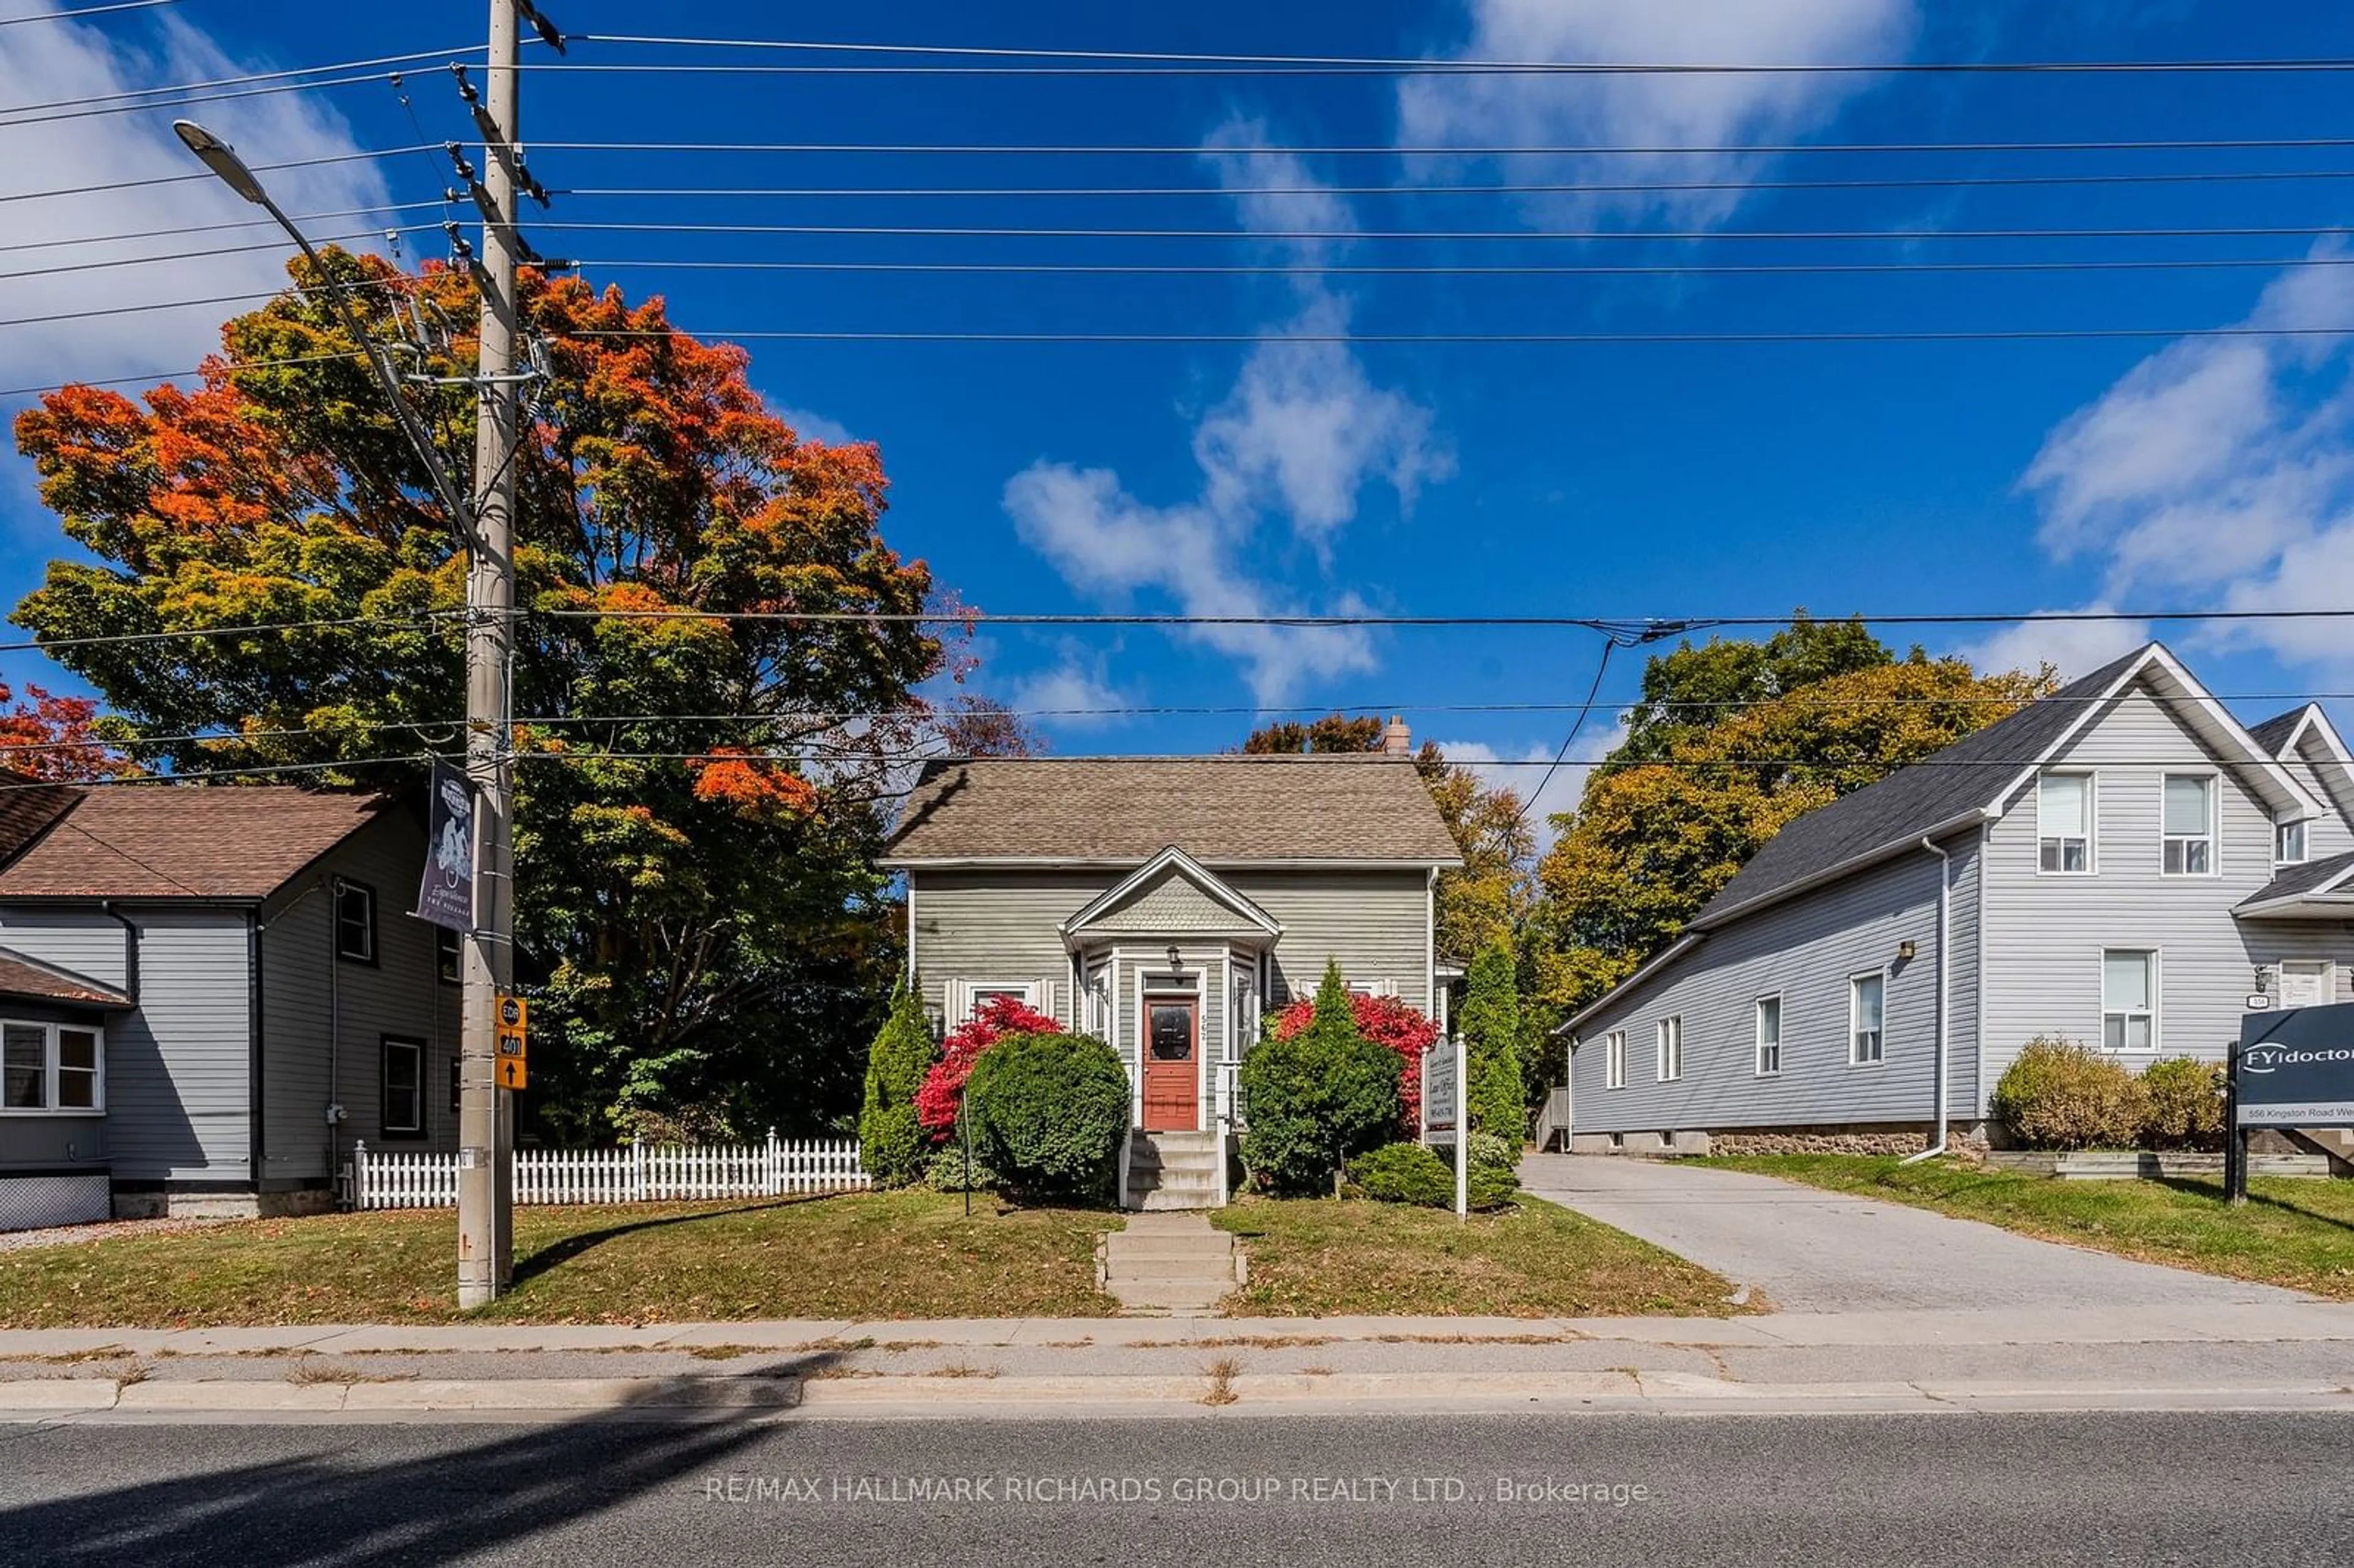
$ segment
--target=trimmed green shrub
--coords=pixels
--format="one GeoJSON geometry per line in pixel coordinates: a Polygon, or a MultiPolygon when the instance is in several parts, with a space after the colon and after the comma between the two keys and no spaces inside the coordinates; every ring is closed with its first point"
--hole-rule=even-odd
{"type": "Polygon", "coordinates": [[[923,1183],[933,1191],[949,1193],[960,1193],[970,1190],[976,1192],[995,1192],[1004,1185],[1002,1180],[980,1159],[978,1150],[974,1151],[968,1178],[965,1152],[960,1139],[933,1151],[924,1171],[923,1183]]]}
{"type": "Polygon", "coordinates": [[[1466,1000],[1458,1024],[1465,1043],[1471,1126],[1476,1131],[1494,1135],[1518,1146],[1525,1139],[1525,1097],[1518,1050],[1520,1023],[1514,958],[1509,946],[1500,941],[1488,947],[1473,959],[1468,973],[1466,1000]]]}
{"type": "Polygon", "coordinates": [[[1467,1206],[1474,1212],[1485,1212],[1508,1206],[1518,1192],[1517,1177],[1511,1170],[1473,1165],[1467,1172],[1467,1206]]]}
{"type": "Polygon", "coordinates": [[[1347,1179],[1369,1200],[1451,1209],[1454,1200],[1454,1175],[1452,1166],[1431,1149],[1417,1143],[1398,1141],[1362,1153],[1347,1163],[1347,1179]]]}
{"type": "Polygon", "coordinates": [[[1997,1083],[1990,1107],[2020,1144],[2027,1149],[2061,1150],[2133,1147],[2141,1131],[2144,1092],[2141,1083],[2116,1059],[2073,1042],[2040,1036],[2029,1042],[1997,1083]]]}
{"type": "Polygon", "coordinates": [[[1288,1039],[1272,1034],[1246,1054],[1239,1071],[1246,1119],[1240,1152],[1254,1181],[1269,1192],[1292,1194],[1327,1193],[1345,1161],[1392,1137],[1400,1118],[1400,1058],[1396,1053],[1362,1034],[1337,964],[1331,964],[1318,991],[1309,1024],[1288,1039]]]}
{"type": "Polygon", "coordinates": [[[1118,1151],[1129,1126],[1130,1095],[1125,1069],[1109,1045],[1092,1036],[1062,1033],[1007,1034],[978,1057],[964,1090],[976,1157],[1003,1178],[1007,1188],[1025,1197],[1101,1201],[1108,1199],[1115,1179],[1118,1151]]]}
{"type": "Polygon", "coordinates": [[[923,1143],[914,1097],[932,1063],[934,1046],[921,1001],[911,980],[894,995],[891,1012],[869,1050],[858,1128],[862,1166],[877,1186],[900,1186],[917,1181],[924,1175],[923,1143]]]}
{"type": "Polygon", "coordinates": [[[2225,1070],[2219,1065],[2185,1056],[2156,1060],[2143,1072],[2141,1138],[2145,1146],[2158,1150],[2220,1150],[2225,1144],[2222,1097],[2225,1070]]]}
{"type": "Polygon", "coordinates": [[[1468,1151],[1468,1164],[1473,1170],[1500,1170],[1509,1173],[1514,1171],[1522,1151],[1522,1146],[1490,1133],[1475,1131],[1470,1136],[1468,1151]]]}

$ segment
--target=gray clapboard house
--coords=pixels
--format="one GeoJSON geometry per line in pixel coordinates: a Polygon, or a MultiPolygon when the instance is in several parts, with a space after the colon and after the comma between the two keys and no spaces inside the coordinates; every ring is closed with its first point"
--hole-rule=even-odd
{"type": "Polygon", "coordinates": [[[2354,773],[2345,744],[2317,705],[2243,728],[2168,650],[2151,642],[1914,766],[1794,821],[1743,867],[1667,949],[1562,1027],[1572,1040],[1570,1083],[1546,1117],[1581,1151],[1835,1149],[1893,1151],[1923,1149],[1948,1117],[1955,1139],[1987,1135],[1987,1097],[2022,1044],[2040,1034],[2091,1043],[2137,1065],[2165,1054],[2221,1058],[2253,991],[2296,1006],[2354,997],[2354,773]]]}
{"type": "Polygon", "coordinates": [[[1237,1066],[1259,1033],[1262,1010],[1311,992],[1332,960],[1352,989],[1395,996],[1437,1018],[1445,1005],[1434,941],[1434,891],[1438,870],[1460,863],[1454,842],[1407,754],[1405,726],[1394,722],[1384,754],[963,759],[929,764],[909,800],[885,862],[906,877],[909,961],[937,1029],[956,1028],[987,998],[1007,994],[1115,1046],[1129,1074],[1135,1116],[1124,1180],[1130,1206],[1208,1204],[1235,1115],[1237,1066]]]}
{"type": "Polygon", "coordinates": [[[235,788],[160,784],[50,785],[11,779],[0,785],[0,1229],[141,1213],[284,1213],[328,1205],[334,1176],[355,1138],[396,1147],[454,1148],[451,1097],[457,1024],[454,945],[408,914],[426,850],[417,817],[376,797],[274,787],[235,788]]]}

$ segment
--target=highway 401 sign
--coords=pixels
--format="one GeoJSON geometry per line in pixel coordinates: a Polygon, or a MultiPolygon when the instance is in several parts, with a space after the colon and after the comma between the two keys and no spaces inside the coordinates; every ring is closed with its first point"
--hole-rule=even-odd
{"type": "Polygon", "coordinates": [[[2236,1054],[2236,1120],[2239,1127],[2354,1127],[2354,1002],[2247,1013],[2236,1054]]]}

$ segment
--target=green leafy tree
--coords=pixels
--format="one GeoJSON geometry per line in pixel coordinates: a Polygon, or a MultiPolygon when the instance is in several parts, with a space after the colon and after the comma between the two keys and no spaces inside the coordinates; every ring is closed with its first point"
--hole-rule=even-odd
{"type": "MultiPolygon", "coordinates": [[[[535,996],[538,1112],[552,1137],[593,1139],[651,1118],[714,1118],[735,1133],[845,1125],[858,1111],[860,1058],[896,967],[889,903],[874,863],[896,764],[911,742],[966,729],[1002,747],[1022,744],[984,705],[927,703],[917,687],[970,666],[911,615],[940,602],[924,564],[902,560],[880,534],[887,485],[875,448],[802,440],[750,387],[746,352],[674,331],[662,304],[526,271],[519,296],[524,329],[545,351],[516,465],[517,968],[535,996]]],[[[459,746],[466,552],[307,262],[295,263],[300,289],[231,321],[195,387],[162,386],[138,400],[83,386],[51,394],[16,420],[16,435],[71,545],[13,615],[105,698],[109,736],[136,765],[184,771],[260,769],[420,795],[428,749],[459,746]]],[[[477,297],[467,271],[433,266],[410,276],[378,260],[330,251],[323,263],[383,340],[414,336],[416,323],[458,323],[411,360],[421,373],[452,378],[473,369],[477,297]]],[[[470,485],[475,406],[471,390],[451,385],[412,392],[461,486],[470,485]]]]}
{"type": "Polygon", "coordinates": [[[1835,676],[1888,665],[1894,656],[1859,620],[1819,621],[1800,609],[1789,627],[1763,641],[1713,638],[1697,646],[1688,641],[1647,662],[1640,699],[1626,715],[1627,736],[1598,771],[1603,773],[1669,757],[1677,746],[1747,708],[1835,676]]]}
{"type": "MultiPolygon", "coordinates": [[[[1666,946],[1755,852],[1789,821],[1956,742],[2052,688],[2052,673],[1978,675],[1959,658],[1933,659],[1916,649],[1904,660],[1868,658],[1841,632],[1830,654],[1772,667],[1774,686],[1825,665],[1854,665],[1736,708],[1703,726],[1667,718],[1644,734],[1645,757],[1617,753],[1591,781],[1576,811],[1555,819],[1562,834],[1539,864],[1540,904],[1531,921],[1523,996],[1536,1000],[1544,1025],[1598,996],[1666,946]]],[[[1670,689],[1681,676],[1647,683],[1647,691],[1670,689]]]]}
{"type": "Polygon", "coordinates": [[[867,1054],[859,1129],[863,1169],[880,1185],[902,1185],[920,1178],[927,1144],[919,1128],[914,1101],[932,1062],[935,1048],[920,996],[911,980],[895,991],[890,1012],[867,1054]]]}
{"type": "Polygon", "coordinates": [[[1313,1014],[1307,1027],[1288,1038],[1271,1034],[1246,1054],[1239,1074],[1247,1113],[1242,1155],[1256,1181],[1274,1192],[1297,1194],[1326,1192],[1348,1159],[1390,1139],[1400,1117],[1398,1054],[1362,1033],[1337,963],[1331,963],[1317,991],[1313,1014]]]}
{"type": "Polygon", "coordinates": [[[1465,1043],[1471,1128],[1506,1139],[1516,1149],[1524,1139],[1526,1094],[1519,1056],[1521,1026],[1515,957],[1511,948],[1500,940],[1480,950],[1469,967],[1465,1003],[1458,1023],[1465,1043]]]}

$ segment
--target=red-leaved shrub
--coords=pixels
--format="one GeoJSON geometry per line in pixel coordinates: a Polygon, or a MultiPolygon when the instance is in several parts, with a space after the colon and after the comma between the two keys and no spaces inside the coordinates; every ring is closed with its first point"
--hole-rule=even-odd
{"type": "Polygon", "coordinates": [[[979,1055],[1003,1037],[1018,1034],[1053,1034],[1062,1032],[1059,1022],[1011,996],[998,996],[982,1002],[972,1019],[946,1036],[939,1059],[930,1068],[914,1100],[919,1125],[935,1142],[945,1139],[955,1124],[964,1087],[979,1055]]]}
{"type": "MultiPolygon", "coordinates": [[[[1352,993],[1352,1009],[1358,1029],[1367,1038],[1393,1049],[1401,1058],[1400,1099],[1404,1126],[1410,1133],[1418,1128],[1421,1101],[1421,1054],[1438,1036],[1435,1022],[1398,998],[1352,993]]],[[[1275,1037],[1288,1041],[1308,1025],[1314,1012],[1313,995],[1298,998],[1273,1017],[1275,1037]]]]}

